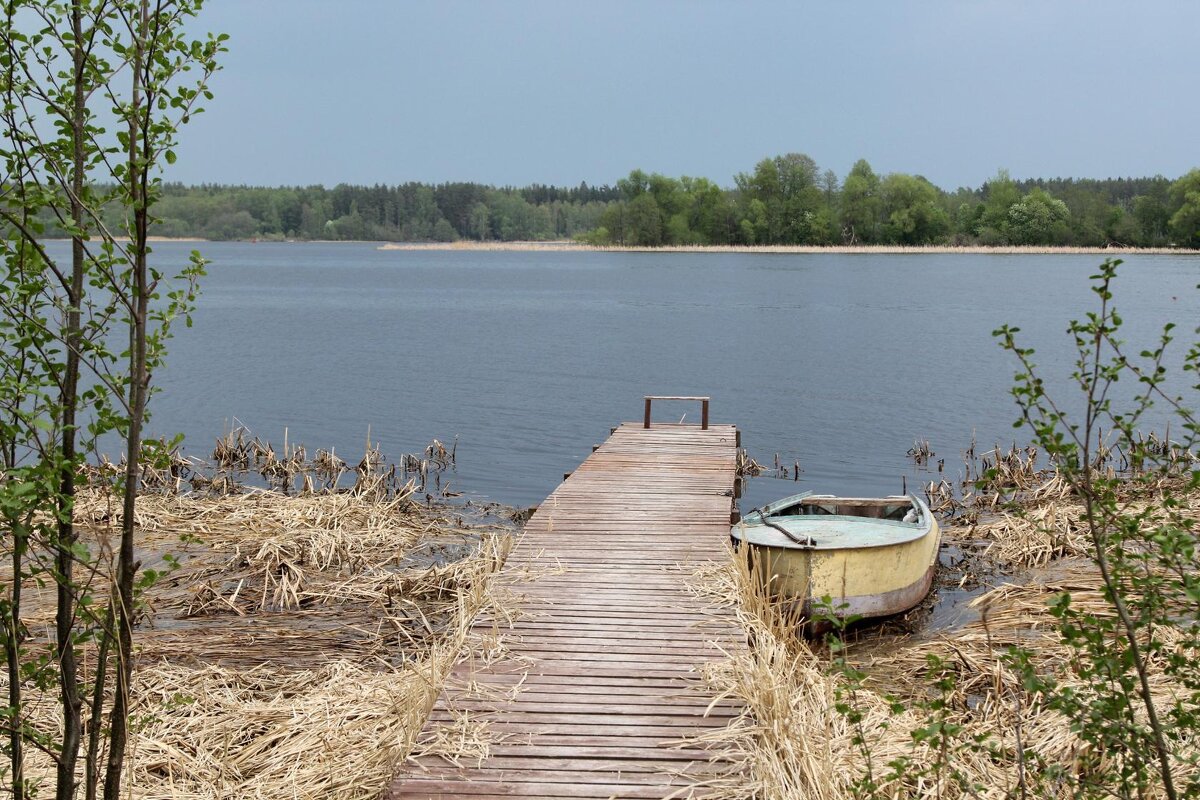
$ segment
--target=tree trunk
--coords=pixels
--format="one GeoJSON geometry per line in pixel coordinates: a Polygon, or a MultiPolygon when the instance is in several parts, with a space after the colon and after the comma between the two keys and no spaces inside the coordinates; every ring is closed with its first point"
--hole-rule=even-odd
{"type": "Polygon", "coordinates": [[[20,671],[21,635],[20,625],[22,576],[26,534],[19,520],[11,519],[9,523],[13,539],[12,559],[13,579],[10,594],[6,651],[9,688],[8,695],[9,708],[12,714],[10,721],[10,775],[13,800],[25,800],[25,790],[22,725],[23,725],[21,679],[20,671]]]}
{"type": "Polygon", "coordinates": [[[134,609],[134,585],[138,565],[134,560],[134,518],[140,478],[141,436],[147,398],[146,329],[148,310],[147,231],[148,225],[147,176],[142,164],[148,148],[145,138],[148,134],[147,125],[141,121],[141,114],[150,114],[151,98],[143,97],[144,71],[148,71],[145,39],[149,30],[149,9],[147,0],[142,0],[137,21],[132,64],[133,84],[129,122],[129,155],[127,179],[134,222],[131,269],[134,295],[130,326],[129,392],[130,398],[122,527],[118,566],[116,619],[117,625],[116,684],[110,726],[109,748],[103,800],[119,800],[127,739],[132,669],[132,633],[134,609]]]}
{"type": "Polygon", "coordinates": [[[113,639],[114,606],[111,598],[102,623],[92,690],[92,699],[90,715],[90,729],[88,733],[88,743],[85,758],[85,800],[96,800],[100,776],[100,767],[99,763],[100,747],[108,663],[110,650],[113,639]]]}
{"type": "MultiPolygon", "coordinates": [[[[81,737],[81,702],[74,637],[76,621],[76,587],[73,574],[76,533],[72,519],[75,490],[76,434],[79,371],[80,321],[85,255],[81,232],[77,230],[72,238],[72,272],[64,337],[66,362],[61,394],[62,420],[56,553],[57,593],[56,630],[63,726],[63,737],[57,772],[56,800],[74,800],[76,787],[75,773],[81,737]]],[[[86,136],[83,18],[82,0],[73,0],[71,11],[73,39],[73,96],[70,125],[72,138],[71,217],[76,228],[82,228],[84,211],[81,199],[84,183],[86,136]]]]}

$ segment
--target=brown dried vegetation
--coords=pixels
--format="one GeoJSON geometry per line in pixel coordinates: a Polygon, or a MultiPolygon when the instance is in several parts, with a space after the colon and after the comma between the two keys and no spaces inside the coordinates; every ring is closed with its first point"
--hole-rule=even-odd
{"type": "MultiPolygon", "coordinates": [[[[373,447],[353,470],[328,450],[306,462],[303,447],[274,448],[239,431],[218,442],[213,471],[175,456],[146,475],[147,493],[139,500],[137,526],[143,567],[163,574],[145,594],[135,678],[135,731],[128,784],[137,798],[345,798],[377,795],[410,749],[450,667],[461,654],[472,617],[489,602],[490,580],[508,553],[511,525],[499,522],[499,508],[439,504],[417,496],[454,457],[439,443],[402,465],[387,465],[373,447]],[[241,471],[256,470],[271,489],[241,489],[241,471]],[[339,480],[353,475],[353,487],[338,489],[339,480]]],[[[122,520],[108,480],[113,465],[101,465],[91,475],[74,512],[87,542],[103,563],[122,520]]],[[[29,642],[52,636],[52,590],[30,586],[29,642]]],[[[54,698],[31,688],[30,722],[49,731],[56,726],[54,698]]],[[[49,759],[31,755],[28,774],[50,774],[49,759]]]]}
{"type": "MultiPolygon", "coordinates": [[[[937,493],[943,513],[955,516],[946,531],[945,546],[964,556],[952,566],[944,563],[939,583],[949,596],[957,586],[979,586],[962,600],[970,606],[948,626],[927,625],[936,596],[898,625],[872,625],[847,631],[849,661],[867,674],[865,685],[853,697],[877,778],[887,772],[885,764],[903,755],[930,764],[936,756],[930,744],[914,744],[912,733],[930,721],[913,708],[930,694],[929,654],[939,656],[956,677],[949,701],[949,722],[962,726],[962,737],[990,736],[993,748],[956,752],[954,766],[980,789],[971,796],[985,798],[1020,796],[1016,754],[1022,747],[1070,771],[1085,747],[1064,717],[1040,707],[1002,657],[1009,644],[1032,648],[1038,670],[1059,675],[1071,687],[1076,653],[1061,642],[1048,604],[1059,592],[1070,591],[1073,607],[1099,615],[1114,613],[1103,595],[1082,519],[1083,510],[1058,475],[1036,469],[1037,452],[1015,448],[985,454],[961,496],[946,485],[937,493]],[[891,698],[902,701],[909,709],[895,714],[891,698]]],[[[856,728],[835,706],[845,698],[845,677],[831,666],[831,655],[822,642],[798,636],[796,625],[760,594],[743,557],[734,556],[729,566],[698,577],[696,590],[718,595],[741,622],[753,647],[708,670],[707,679],[717,697],[742,700],[746,711],[712,739],[731,753],[735,764],[715,796],[733,798],[844,800],[854,796],[854,782],[867,767],[863,749],[854,743],[856,728]]],[[[961,796],[957,786],[922,775],[885,783],[879,790],[896,798],[948,798],[961,796]]],[[[1195,659],[1200,653],[1183,652],[1169,630],[1155,632],[1168,646],[1152,667],[1152,692],[1164,706],[1183,689],[1163,676],[1161,659],[1174,655],[1195,659]]],[[[1165,482],[1131,484],[1125,503],[1133,512],[1154,503],[1158,492],[1182,484],[1165,482]]],[[[1191,744],[1181,743],[1176,765],[1181,779],[1196,776],[1197,764],[1185,762],[1191,744]]],[[[1187,497],[1181,512],[1200,529],[1200,495],[1187,497]]],[[[1121,454],[1109,453],[1097,469],[1113,469],[1121,454]]],[[[1190,467],[1194,455],[1179,453],[1180,466],[1190,467]]]]}

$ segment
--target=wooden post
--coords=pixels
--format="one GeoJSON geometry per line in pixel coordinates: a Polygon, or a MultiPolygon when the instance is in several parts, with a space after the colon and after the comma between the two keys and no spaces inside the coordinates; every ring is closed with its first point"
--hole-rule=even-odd
{"type": "Polygon", "coordinates": [[[651,425],[651,409],[653,400],[672,400],[695,401],[701,402],[701,428],[706,431],[709,427],[709,408],[710,398],[699,396],[648,396],[644,396],[645,404],[643,427],[648,429],[651,425]]]}

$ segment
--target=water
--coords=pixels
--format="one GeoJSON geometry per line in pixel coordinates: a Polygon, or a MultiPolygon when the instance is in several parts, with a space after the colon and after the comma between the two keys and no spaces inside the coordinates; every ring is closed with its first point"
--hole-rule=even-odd
{"type": "MultiPolygon", "coordinates": [[[[389,457],[459,435],[456,488],[517,506],[539,502],[619,421],[640,419],[644,394],[712,395],[712,421],[738,424],[749,452],[770,467],[775,453],[804,469],[799,484],[773,480],[751,481],[744,508],[802,489],[863,494],[899,492],[902,475],[920,481],[905,454],[916,438],[927,439],[953,479],[973,435],[983,444],[1013,441],[1016,411],[1007,392],[1016,365],[990,335],[1002,323],[1019,325],[1048,373],[1067,375],[1072,355],[1065,322],[1094,307],[1086,278],[1101,260],[1098,256],[665,254],[570,252],[378,251],[373,244],[211,243],[199,246],[212,261],[193,329],[179,327],[153,405],[152,432],[185,432],[190,453],[206,457],[213,441],[235,418],[279,446],[285,433],[313,449],[332,445],[352,463],[360,456],[368,431],[389,457]]],[[[1172,319],[1190,331],[1200,319],[1200,259],[1183,256],[1132,256],[1123,268],[1116,296],[1134,350],[1151,343],[1163,323],[1172,319]]],[[[698,403],[656,406],[656,419],[698,421],[698,403]]],[[[156,244],[160,264],[182,264],[193,244],[156,244]]]]}

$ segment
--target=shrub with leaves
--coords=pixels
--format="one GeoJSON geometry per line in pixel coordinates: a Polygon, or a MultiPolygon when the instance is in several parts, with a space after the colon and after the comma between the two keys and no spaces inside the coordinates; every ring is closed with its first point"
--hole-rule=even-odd
{"type": "MultiPolygon", "coordinates": [[[[910,751],[880,764],[872,755],[889,723],[877,723],[874,731],[862,727],[861,697],[868,675],[847,656],[843,620],[827,615],[839,628],[830,639],[832,669],[839,681],[838,709],[854,727],[863,773],[851,786],[857,797],[1169,798],[1200,795],[1200,578],[1197,555],[1200,485],[1200,426],[1189,406],[1200,390],[1200,343],[1181,356],[1185,389],[1172,388],[1167,362],[1176,327],[1167,324],[1154,346],[1132,355],[1118,335],[1123,322],[1112,301],[1119,260],[1109,260],[1091,277],[1099,308],[1068,326],[1076,354],[1071,380],[1078,397],[1052,397],[1030,349],[1019,342],[1019,329],[1003,326],[995,335],[1021,365],[1011,390],[1021,413],[1015,427],[1026,428],[1052,470],[1068,489],[1065,500],[1074,506],[1087,560],[1088,586],[1069,582],[1045,594],[1049,604],[1038,612],[1054,625],[1050,632],[988,643],[994,680],[982,693],[964,688],[960,674],[970,666],[968,655],[928,654],[922,693],[888,698],[893,721],[905,718],[910,751]],[[1011,706],[1003,727],[963,726],[974,707],[1011,706]],[[968,764],[1003,765],[1011,777],[1004,785],[982,785],[968,764]],[[1046,747],[1048,721],[1070,732],[1046,747]],[[1145,428],[1165,422],[1175,435],[1146,435],[1145,428]]],[[[1001,719],[987,708],[975,718],[1001,719]]]]}

